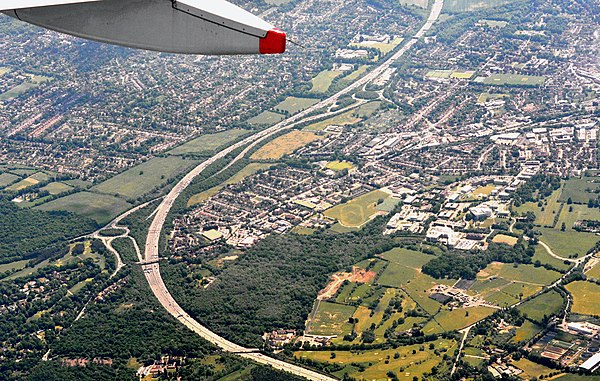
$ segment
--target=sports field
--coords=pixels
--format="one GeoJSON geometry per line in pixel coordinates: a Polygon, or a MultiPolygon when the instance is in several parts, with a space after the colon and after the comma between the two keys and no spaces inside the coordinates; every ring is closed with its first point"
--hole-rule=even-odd
{"type": "Polygon", "coordinates": [[[338,77],[344,73],[340,71],[326,70],[319,73],[316,77],[311,80],[312,84],[312,88],[309,93],[318,94],[326,93],[331,85],[334,79],[338,77]]]}
{"type": "Polygon", "coordinates": [[[497,243],[501,243],[506,244],[510,246],[514,246],[518,241],[518,238],[515,237],[502,234],[498,234],[493,238],[492,242],[497,243]]]}
{"type": "Polygon", "coordinates": [[[360,227],[364,224],[369,221],[372,216],[378,212],[376,208],[379,200],[384,200],[391,196],[387,193],[380,190],[375,190],[351,200],[346,203],[338,205],[325,211],[324,215],[330,218],[336,219],[341,225],[349,227],[360,227]]]}
{"type": "Polygon", "coordinates": [[[252,118],[248,119],[247,123],[254,125],[270,125],[275,124],[285,119],[285,116],[281,114],[269,111],[265,111],[260,114],[252,118]]]}
{"type": "Polygon", "coordinates": [[[309,98],[287,97],[285,100],[274,107],[274,110],[278,112],[286,112],[290,114],[294,114],[298,112],[306,109],[315,104],[319,102],[319,99],[309,98]]]}
{"type": "Polygon", "coordinates": [[[42,205],[35,208],[48,211],[59,210],[66,210],[95,220],[101,225],[105,224],[115,217],[119,214],[132,207],[132,205],[121,198],[103,194],[99,194],[88,192],[81,192],[66,196],[42,205]]]}
{"type": "Polygon", "coordinates": [[[493,94],[485,92],[479,95],[477,102],[478,104],[482,104],[487,102],[491,100],[494,100],[508,98],[511,96],[507,94],[493,94]]]}
{"type": "Polygon", "coordinates": [[[203,135],[179,146],[166,153],[170,155],[178,155],[204,153],[212,153],[217,149],[235,140],[239,137],[249,132],[243,129],[232,129],[212,134],[203,135]]]}
{"type": "Polygon", "coordinates": [[[512,86],[540,86],[544,84],[547,78],[540,76],[532,76],[513,74],[493,74],[488,77],[479,77],[474,81],[487,85],[496,85],[501,86],[505,85],[512,86]]]}
{"type": "Polygon", "coordinates": [[[164,157],[156,157],[149,160],[109,179],[91,188],[92,191],[109,195],[116,195],[128,199],[134,199],[147,194],[158,188],[166,186],[169,179],[176,177],[198,163],[194,160],[187,160],[177,156],[164,157]]]}
{"type": "Polygon", "coordinates": [[[560,312],[564,301],[562,296],[555,291],[549,291],[519,306],[518,309],[520,311],[529,318],[539,323],[541,323],[545,316],[549,316],[560,312]]]}
{"type": "Polygon", "coordinates": [[[572,312],[585,315],[600,315],[600,286],[594,283],[583,281],[576,281],[566,285],[565,288],[571,293],[573,300],[572,312]]]}
{"type": "Polygon", "coordinates": [[[340,171],[346,169],[350,169],[354,168],[354,167],[353,163],[346,161],[334,161],[327,163],[326,168],[331,169],[335,171],[340,171]]]}
{"type": "Polygon", "coordinates": [[[215,187],[209,189],[203,192],[198,193],[194,195],[188,200],[187,205],[189,207],[200,203],[206,200],[216,194],[225,186],[229,184],[235,184],[241,182],[245,178],[263,169],[269,168],[272,164],[264,163],[250,163],[245,167],[230,178],[221,184],[215,187]]]}
{"type": "Polygon", "coordinates": [[[304,131],[299,131],[295,130],[279,137],[271,141],[252,154],[251,159],[256,160],[276,160],[280,159],[285,155],[290,154],[302,147],[314,141],[321,139],[322,137],[313,133],[304,131]]]}

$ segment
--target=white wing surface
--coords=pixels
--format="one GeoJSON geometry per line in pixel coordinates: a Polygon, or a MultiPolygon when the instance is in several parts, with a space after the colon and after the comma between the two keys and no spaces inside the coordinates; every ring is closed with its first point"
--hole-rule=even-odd
{"type": "Polygon", "coordinates": [[[91,2],[101,0],[2,0],[0,3],[0,11],[19,9],[28,8],[32,8],[48,6],[52,6],[69,4],[91,2]]]}

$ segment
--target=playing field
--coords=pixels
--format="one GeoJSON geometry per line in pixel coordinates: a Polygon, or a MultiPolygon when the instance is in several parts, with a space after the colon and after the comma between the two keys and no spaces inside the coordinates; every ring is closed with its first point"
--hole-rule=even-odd
{"type": "Polygon", "coordinates": [[[404,38],[397,38],[389,43],[383,43],[371,41],[366,41],[358,43],[352,43],[350,46],[358,48],[364,48],[364,47],[377,49],[384,54],[387,54],[402,42],[404,38]]]}
{"type": "Polygon", "coordinates": [[[293,114],[306,109],[320,101],[318,99],[308,98],[288,97],[282,102],[273,108],[278,112],[293,114]]]}
{"type": "Polygon", "coordinates": [[[564,185],[560,200],[566,202],[570,198],[575,203],[587,204],[590,198],[595,198],[596,193],[592,193],[600,188],[600,182],[593,182],[600,180],[599,176],[591,177],[586,176],[582,178],[572,178],[566,181],[564,185]]]}
{"type": "Polygon", "coordinates": [[[42,205],[35,208],[48,211],[55,210],[66,210],[95,220],[101,225],[105,224],[118,215],[133,206],[121,198],[108,195],[85,192],[81,192],[66,196],[42,205]]]}
{"type": "Polygon", "coordinates": [[[20,177],[16,175],[9,173],[1,173],[0,176],[0,188],[4,187],[11,184],[20,179],[20,177]]]}
{"type": "Polygon", "coordinates": [[[487,85],[496,85],[501,86],[505,85],[512,86],[542,86],[545,82],[546,78],[541,76],[532,76],[513,74],[493,74],[488,77],[479,77],[474,81],[487,85]]]}
{"type": "Polygon", "coordinates": [[[317,94],[321,94],[327,92],[332,83],[334,79],[343,74],[344,73],[340,71],[326,70],[319,73],[316,77],[311,80],[312,84],[312,88],[309,93],[317,94]]]}
{"type": "Polygon", "coordinates": [[[583,281],[576,281],[565,286],[567,290],[571,293],[573,300],[572,312],[585,315],[600,315],[600,286],[594,283],[583,281]]]}
{"type": "Polygon", "coordinates": [[[223,187],[229,184],[235,184],[241,182],[245,178],[261,170],[269,168],[272,164],[264,163],[250,163],[245,167],[230,178],[224,182],[218,185],[203,192],[194,195],[188,200],[187,207],[192,206],[200,203],[204,201],[218,193],[223,187]]]}
{"type": "Polygon", "coordinates": [[[470,79],[475,75],[475,71],[454,71],[451,75],[450,77],[452,78],[459,79],[470,79]]]}
{"type": "Polygon", "coordinates": [[[1,94],[0,95],[0,100],[9,100],[17,97],[21,95],[38,86],[39,85],[27,82],[25,82],[16,86],[1,94]]]}
{"type": "Polygon", "coordinates": [[[498,234],[493,238],[492,242],[497,243],[501,243],[513,246],[518,242],[518,238],[515,237],[502,234],[498,234]]]}
{"type": "Polygon", "coordinates": [[[265,111],[260,114],[252,118],[248,119],[247,123],[254,125],[270,125],[275,124],[285,119],[285,116],[281,114],[269,111],[265,111]]]}
{"type": "Polygon", "coordinates": [[[433,342],[434,349],[429,349],[428,344],[421,350],[421,345],[402,346],[397,348],[356,351],[334,351],[334,356],[328,351],[310,351],[294,352],[296,357],[303,358],[325,363],[335,363],[347,366],[342,372],[348,372],[349,376],[362,380],[388,380],[387,372],[393,372],[401,380],[411,380],[415,377],[419,378],[423,373],[431,371],[432,367],[441,363],[444,352],[451,353],[456,346],[456,341],[443,339],[433,342]],[[367,368],[361,372],[356,368],[349,365],[353,363],[361,363],[367,368]],[[435,347],[443,352],[436,356],[434,352],[435,347]],[[404,372],[398,371],[402,367],[404,372]]]}
{"type": "Polygon", "coordinates": [[[451,70],[431,70],[427,72],[425,76],[428,78],[447,79],[452,75],[453,71],[451,70]]]}
{"type": "Polygon", "coordinates": [[[340,171],[346,169],[350,169],[354,168],[354,167],[353,163],[346,161],[334,161],[327,163],[326,168],[331,169],[335,171],[340,171]]]}
{"type": "Polygon", "coordinates": [[[314,311],[311,313],[310,330],[310,334],[319,335],[335,335],[342,336],[346,334],[351,333],[352,325],[348,323],[349,318],[354,314],[356,307],[350,306],[327,302],[321,302],[316,315],[312,318],[314,311]]]}
{"type": "Polygon", "coordinates": [[[52,182],[41,188],[42,191],[47,191],[52,195],[57,195],[66,192],[67,192],[74,188],[61,182],[52,182]]]}
{"type": "Polygon", "coordinates": [[[166,154],[173,155],[195,154],[199,153],[212,153],[217,149],[227,144],[232,142],[244,134],[248,133],[248,130],[240,129],[233,129],[211,134],[203,135],[173,149],[166,154]]]}
{"type": "Polygon", "coordinates": [[[564,301],[562,296],[555,291],[549,291],[519,306],[518,309],[520,311],[529,318],[539,323],[543,322],[544,316],[550,316],[557,313],[561,310],[564,301]]]}
{"type": "Polygon", "coordinates": [[[310,132],[300,131],[295,130],[279,137],[271,141],[252,154],[251,159],[256,160],[276,160],[280,159],[285,155],[290,154],[302,147],[314,141],[321,139],[322,137],[310,132]]]}
{"type": "Polygon", "coordinates": [[[493,94],[485,92],[479,95],[477,102],[479,104],[483,104],[491,100],[494,100],[508,98],[511,96],[507,94],[493,94]]]}
{"type": "Polygon", "coordinates": [[[364,223],[368,222],[373,215],[377,212],[376,206],[380,200],[384,200],[390,196],[388,193],[380,190],[375,190],[351,200],[346,203],[338,205],[325,211],[324,215],[330,218],[338,220],[341,225],[349,227],[361,227],[364,223]]]}
{"type": "Polygon", "coordinates": [[[176,156],[164,157],[156,157],[149,160],[109,179],[91,188],[92,191],[109,195],[117,195],[126,199],[134,199],[147,194],[159,188],[166,186],[169,179],[176,177],[189,169],[198,163],[196,160],[187,160],[176,156]]]}

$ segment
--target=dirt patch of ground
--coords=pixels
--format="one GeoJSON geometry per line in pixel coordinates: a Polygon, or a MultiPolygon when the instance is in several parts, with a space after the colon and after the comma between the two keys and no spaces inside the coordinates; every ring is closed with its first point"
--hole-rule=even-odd
{"type": "Polygon", "coordinates": [[[375,272],[362,269],[356,266],[354,266],[351,273],[346,272],[342,272],[336,273],[331,276],[331,280],[324,289],[319,292],[317,299],[320,300],[326,300],[331,298],[335,295],[342,285],[345,280],[352,282],[359,283],[366,283],[370,282],[375,278],[377,274],[375,272]]]}

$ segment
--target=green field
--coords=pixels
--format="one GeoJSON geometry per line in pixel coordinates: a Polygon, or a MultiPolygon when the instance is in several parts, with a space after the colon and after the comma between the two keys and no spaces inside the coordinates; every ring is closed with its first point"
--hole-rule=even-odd
{"type": "Polygon", "coordinates": [[[491,277],[498,277],[506,280],[532,284],[535,285],[548,285],[560,278],[561,274],[555,271],[549,270],[542,267],[537,268],[532,265],[519,264],[516,268],[513,264],[494,262],[489,265],[477,274],[477,279],[487,279],[491,277]]]}
{"type": "Polygon", "coordinates": [[[558,229],[540,228],[539,229],[542,234],[540,240],[547,244],[551,248],[553,252],[559,256],[566,258],[570,255],[575,254],[583,255],[594,246],[599,239],[599,237],[592,233],[585,233],[567,230],[568,231],[563,232],[558,229]]]}
{"type": "Polygon", "coordinates": [[[479,77],[474,81],[487,85],[496,85],[501,86],[505,85],[512,86],[542,86],[545,82],[546,78],[541,76],[532,76],[513,74],[493,74],[488,77],[479,77]]]}
{"type": "Polygon", "coordinates": [[[346,203],[338,205],[325,211],[324,215],[330,218],[338,220],[341,225],[348,227],[360,227],[364,224],[369,221],[370,217],[374,215],[377,211],[376,207],[377,207],[378,200],[388,198],[389,194],[380,190],[375,190],[351,200],[346,203]]]}
{"type": "Polygon", "coordinates": [[[430,78],[449,79],[453,71],[451,70],[431,70],[426,73],[425,77],[430,78]]]}
{"type": "Polygon", "coordinates": [[[516,0],[450,0],[444,2],[444,10],[450,12],[454,13],[463,12],[468,12],[477,10],[490,8],[497,7],[506,4],[516,0]]]}
{"type": "Polygon", "coordinates": [[[384,54],[387,54],[400,44],[403,40],[403,38],[397,38],[389,43],[372,42],[368,41],[357,43],[353,43],[349,45],[357,48],[373,48],[378,50],[384,54]]]}
{"type": "Polygon", "coordinates": [[[326,168],[331,169],[335,171],[340,171],[346,169],[350,169],[354,168],[354,164],[350,162],[346,161],[334,161],[327,163],[326,168]]]}
{"type": "Polygon", "coordinates": [[[371,116],[376,111],[377,111],[381,103],[377,101],[373,102],[370,102],[361,106],[356,109],[351,110],[327,119],[312,124],[304,128],[305,131],[321,131],[331,125],[343,126],[355,124],[361,121],[363,118],[371,116]]]}
{"type": "Polygon", "coordinates": [[[215,187],[209,189],[205,191],[194,195],[188,200],[187,205],[189,207],[200,203],[204,201],[218,193],[223,187],[229,184],[235,184],[241,182],[245,178],[261,170],[269,168],[273,164],[263,163],[250,163],[245,167],[230,178],[224,182],[215,187]]]}
{"type": "Polygon", "coordinates": [[[477,102],[478,104],[482,104],[487,102],[491,100],[494,100],[508,98],[511,96],[507,94],[493,94],[485,92],[479,95],[477,102]]]}
{"type": "Polygon", "coordinates": [[[361,77],[367,70],[369,66],[367,65],[361,65],[358,69],[352,72],[344,77],[340,79],[339,83],[342,84],[348,84],[353,82],[361,77]]]}
{"type": "Polygon", "coordinates": [[[508,25],[508,21],[496,20],[487,19],[483,19],[478,22],[481,24],[486,25],[492,28],[503,28],[507,26],[508,25]]]}
{"type": "MultiPolygon", "coordinates": [[[[449,331],[458,330],[466,327],[480,320],[481,320],[497,311],[496,309],[487,307],[474,307],[470,308],[455,309],[451,311],[447,310],[442,310],[434,317],[437,322],[444,330],[449,331]]],[[[427,330],[428,326],[425,326],[424,333],[428,334],[427,330]]]]}
{"type": "Polygon", "coordinates": [[[541,327],[533,323],[526,319],[522,326],[517,328],[515,332],[515,336],[511,340],[511,342],[518,343],[527,341],[534,337],[537,334],[542,331],[541,327]]]}
{"type": "Polygon", "coordinates": [[[25,82],[16,86],[1,94],[0,95],[0,101],[14,99],[12,98],[16,98],[32,89],[36,88],[39,85],[27,82],[25,82]]]}
{"type": "Polygon", "coordinates": [[[342,336],[351,332],[352,328],[352,325],[348,323],[349,318],[353,315],[356,308],[352,306],[343,305],[329,302],[321,302],[318,310],[313,319],[312,311],[311,313],[310,334],[319,335],[335,335],[342,336]]]}
{"type": "Polygon", "coordinates": [[[285,116],[281,114],[269,111],[264,111],[256,116],[251,118],[247,120],[247,123],[254,125],[272,125],[277,123],[285,119],[285,116]]]}
{"type": "Polygon", "coordinates": [[[0,173],[0,188],[7,186],[11,184],[20,179],[20,177],[16,175],[9,173],[0,173]]]}
{"type": "Polygon", "coordinates": [[[560,228],[564,221],[567,230],[573,230],[574,225],[576,221],[581,220],[587,220],[600,221],[600,210],[597,208],[588,208],[587,205],[575,205],[577,204],[569,205],[565,204],[562,209],[556,228],[560,228]],[[568,210],[572,209],[572,211],[568,210]]]}
{"type": "Polygon", "coordinates": [[[423,267],[422,266],[432,260],[435,256],[412,250],[404,248],[395,248],[391,250],[381,254],[380,256],[390,262],[394,263],[414,269],[419,270],[423,267]]]}
{"type": "Polygon", "coordinates": [[[520,213],[524,213],[529,211],[533,212],[536,216],[535,224],[542,226],[554,226],[554,219],[556,215],[560,209],[560,204],[558,201],[562,192],[561,189],[555,191],[544,201],[548,203],[540,208],[537,203],[531,202],[525,203],[515,210],[520,213]]]}
{"type": "Polygon", "coordinates": [[[0,65],[0,76],[1,76],[11,71],[11,68],[5,67],[1,67],[0,65]]]}
{"type": "Polygon", "coordinates": [[[558,313],[562,309],[563,303],[563,297],[558,293],[554,291],[549,291],[517,307],[519,311],[520,311],[529,318],[539,323],[543,320],[544,316],[549,316],[558,313]]]}
{"type": "Polygon", "coordinates": [[[57,195],[62,193],[67,192],[73,189],[74,188],[61,182],[52,182],[41,188],[42,191],[47,191],[52,195],[57,195]]]}
{"type": "Polygon", "coordinates": [[[600,286],[594,283],[583,281],[576,281],[564,286],[571,293],[573,300],[572,312],[584,315],[600,316],[600,286]]]}
{"type": "Polygon", "coordinates": [[[539,364],[533,362],[525,358],[521,358],[521,359],[517,361],[513,361],[511,364],[524,371],[519,377],[530,380],[536,378],[536,379],[543,375],[547,376],[551,373],[555,372],[555,370],[539,364]]]}
{"type": "Polygon", "coordinates": [[[348,372],[349,376],[362,380],[388,380],[387,372],[394,372],[400,380],[408,380],[412,381],[413,377],[419,378],[423,373],[431,371],[432,367],[442,363],[443,352],[452,353],[456,345],[455,340],[443,340],[432,342],[433,346],[442,352],[438,355],[434,354],[434,349],[430,349],[425,345],[422,351],[419,345],[403,346],[398,348],[348,351],[334,351],[336,356],[332,356],[330,351],[308,351],[294,352],[296,357],[303,358],[325,363],[336,363],[346,367],[339,373],[348,372]],[[367,368],[362,372],[349,364],[358,363],[363,365],[367,368]],[[403,372],[398,371],[402,366],[403,372]]]}
{"type": "Polygon", "coordinates": [[[590,198],[595,198],[596,194],[592,192],[600,189],[600,177],[588,177],[586,176],[582,178],[572,178],[566,181],[564,185],[560,200],[566,202],[570,198],[575,203],[587,204],[590,198]]]}
{"type": "Polygon", "coordinates": [[[20,260],[22,261],[17,261],[9,263],[4,264],[0,264],[0,274],[6,272],[6,271],[17,270],[23,270],[29,261],[30,260],[20,260]]]}
{"type": "Polygon", "coordinates": [[[108,195],[85,192],[79,192],[47,203],[35,208],[48,211],[59,210],[66,210],[93,219],[101,225],[105,224],[121,213],[131,208],[133,206],[121,198],[108,195]]]}
{"type": "Polygon", "coordinates": [[[24,179],[4,189],[11,192],[16,192],[30,187],[38,184],[40,182],[39,181],[30,176],[30,177],[24,179]]]}
{"type": "Polygon", "coordinates": [[[588,271],[587,270],[586,275],[590,278],[596,279],[600,279],[600,262],[597,262],[595,266],[588,271]]]}
{"type": "Polygon", "coordinates": [[[273,108],[277,112],[287,113],[292,114],[302,111],[319,102],[319,99],[308,98],[288,97],[283,101],[273,108]]]}
{"type": "Polygon", "coordinates": [[[331,85],[334,79],[338,77],[343,74],[343,72],[330,70],[326,70],[319,73],[316,77],[311,80],[312,84],[312,88],[309,93],[318,94],[326,93],[331,85]]]}
{"type": "Polygon", "coordinates": [[[117,175],[91,188],[92,191],[109,195],[115,195],[129,199],[135,199],[141,196],[146,195],[154,190],[166,186],[169,179],[174,178],[183,173],[198,163],[194,160],[187,160],[180,157],[173,156],[164,158],[160,157],[153,158],[124,172],[117,175]]]}
{"type": "Polygon", "coordinates": [[[172,155],[198,154],[201,153],[212,153],[219,148],[234,141],[241,136],[247,133],[247,130],[239,129],[233,129],[211,134],[203,135],[179,146],[166,153],[172,155]]]}
{"type": "Polygon", "coordinates": [[[564,261],[551,256],[543,246],[537,244],[535,254],[532,258],[532,262],[540,261],[542,265],[544,264],[548,264],[558,269],[565,270],[569,268],[571,264],[565,264],[564,261]]]}

